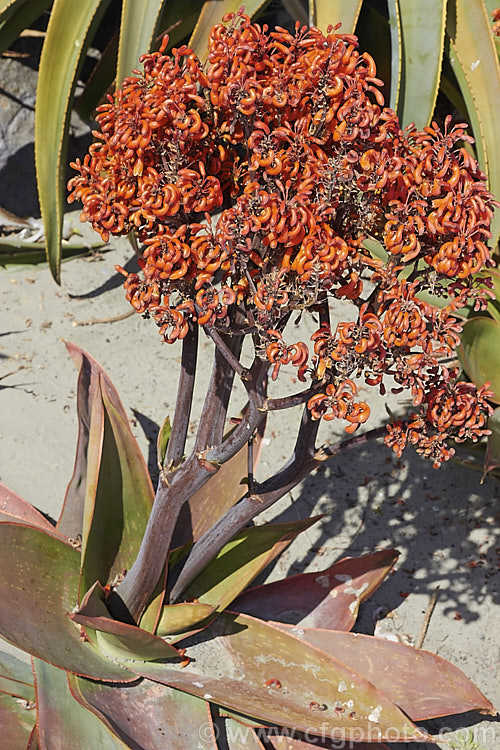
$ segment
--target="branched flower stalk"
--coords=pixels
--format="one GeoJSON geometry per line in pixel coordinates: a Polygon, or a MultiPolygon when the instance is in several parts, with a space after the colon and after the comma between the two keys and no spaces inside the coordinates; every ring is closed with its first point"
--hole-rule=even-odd
{"type": "Polygon", "coordinates": [[[82,220],[89,221],[104,239],[133,232],[142,249],[141,274],[123,272],[127,299],[138,313],[154,320],[165,343],[183,342],[182,363],[173,429],[150,520],[138,559],[117,590],[134,621],[141,615],[164,568],[175,524],[182,506],[222,464],[251,441],[266,412],[305,404],[294,451],[280,472],[258,485],[249,470],[249,493],[196,543],[170,595],[175,602],[195,575],[237,530],[284,494],[328,456],[368,438],[356,436],[331,449],[316,449],[318,420],[343,419],[350,434],[369,419],[370,405],[357,396],[360,382],[385,392],[387,380],[410,392],[416,410],[404,421],[393,421],[384,440],[399,456],[409,442],[437,465],[453,456],[448,441],[478,440],[488,433],[489,391],[458,380],[458,369],[445,366],[460,341],[460,309],[468,303],[481,310],[489,295],[487,283],[475,274],[491,264],[486,243],[495,204],[471,151],[465,125],[445,120],[444,131],[435,123],[419,132],[412,125],[403,131],[394,112],[385,107],[373,58],[357,50],[357,38],[330,26],[326,33],[296,24],[295,32],[258,26],[242,13],[229,14],[210,31],[208,60],[205,66],[186,45],[166,54],[167,36],[158,51],[141,57],[142,66],[99,110],[97,139],[85,157],[72,165],[79,174],[70,180],[70,200],[83,202],[82,220]],[[200,326],[214,343],[215,360],[192,454],[184,457],[200,326]],[[305,389],[276,400],[267,397],[267,374],[276,381],[282,366],[292,364],[305,389]],[[235,377],[247,388],[248,404],[243,418],[225,440],[223,436],[229,399],[235,377]],[[286,327],[295,312],[311,316],[317,327],[309,343],[291,340],[286,327]],[[334,322],[337,300],[348,300],[353,308],[351,320],[334,322]],[[243,367],[239,357],[245,336],[252,340],[254,360],[250,368],[243,367]],[[367,250],[366,240],[378,241],[381,258],[367,250]]]}

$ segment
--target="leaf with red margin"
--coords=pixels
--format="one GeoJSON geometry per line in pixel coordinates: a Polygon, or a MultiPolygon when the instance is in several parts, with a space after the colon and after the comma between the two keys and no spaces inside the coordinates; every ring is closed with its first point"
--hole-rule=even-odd
{"type": "Polygon", "coordinates": [[[0,483],[0,521],[19,521],[23,523],[32,525],[49,531],[55,533],[55,529],[49,521],[37,510],[30,504],[4,485],[0,483]]]}
{"type": "Polygon", "coordinates": [[[318,516],[298,521],[270,524],[246,528],[237,533],[220,551],[217,555],[201,572],[188,587],[184,594],[186,599],[196,598],[201,603],[212,605],[219,610],[225,609],[268,564],[279,555],[298,534],[308,528],[323,516],[318,516]]]}
{"type": "Polygon", "coordinates": [[[92,748],[103,750],[124,750],[130,747],[109,730],[94,714],[84,708],[71,694],[68,684],[68,674],[63,670],[57,668],[38,659],[33,659],[37,700],[37,724],[41,748],[61,748],[75,750],[88,750],[92,748]]]}
{"type": "Polygon", "coordinates": [[[104,432],[101,458],[95,493],[91,493],[86,504],[82,544],[82,560],[80,593],[86,592],[98,579],[102,584],[111,582],[124,571],[131,568],[137,556],[147,524],[154,497],[151,481],[142,455],[129,426],[109,396],[110,387],[101,373],[100,380],[102,400],[104,408],[104,432]]]}
{"type": "Polygon", "coordinates": [[[231,606],[232,610],[263,619],[333,630],[351,630],[356,620],[360,603],[367,599],[377,589],[393,567],[400,553],[392,548],[356,558],[344,558],[322,572],[301,574],[250,589],[239,596],[231,606]]]}
{"type": "Polygon", "coordinates": [[[216,612],[215,607],[206,604],[190,602],[184,602],[176,604],[163,606],[161,614],[156,630],[157,635],[162,637],[184,633],[187,631],[191,631],[206,620],[216,612]]]}
{"type": "Polygon", "coordinates": [[[475,710],[492,715],[498,714],[490,701],[479,691],[463,672],[440,656],[399,643],[366,635],[277,624],[279,628],[304,642],[337,658],[378,687],[415,722],[475,710]]]}
{"type": "Polygon", "coordinates": [[[420,730],[377,688],[338,660],[271,625],[250,617],[225,611],[196,638],[186,642],[186,655],[192,659],[192,665],[183,670],[172,665],[149,662],[134,662],[127,666],[140,675],[198,696],[212,702],[274,724],[294,727],[300,731],[332,732],[331,736],[338,738],[355,724],[360,732],[359,740],[384,741],[389,734],[391,741],[433,741],[420,730]],[[350,708],[348,712],[335,710],[339,702],[350,708]],[[338,687],[345,684],[348,688],[339,694],[338,687]]]}
{"type": "Polygon", "coordinates": [[[70,619],[84,627],[86,631],[90,628],[96,632],[96,640],[101,648],[117,659],[137,659],[144,660],[176,658],[180,657],[177,650],[160,638],[136,626],[115,620],[111,616],[102,598],[104,592],[97,581],[85,596],[79,611],[69,614],[70,619]]]}
{"type": "MultiPolygon", "coordinates": [[[[283,736],[272,735],[269,739],[269,745],[277,750],[391,750],[388,745],[379,743],[375,744],[367,742],[352,742],[348,740],[340,745],[338,740],[326,738],[313,738],[306,733],[303,738],[299,737],[297,732],[294,736],[288,737],[284,732],[283,736]]],[[[357,736],[354,728],[353,735],[353,739],[357,736]]]]}
{"type": "Polygon", "coordinates": [[[82,641],[78,629],[69,619],[67,613],[72,610],[77,602],[80,554],[55,534],[51,534],[31,526],[6,522],[0,524],[0,549],[8,550],[9,554],[3,556],[0,568],[0,632],[4,638],[21,649],[60,667],[84,676],[118,682],[134,680],[132,673],[105,658],[88,643],[82,641]]]}
{"type": "Polygon", "coordinates": [[[26,750],[29,739],[34,726],[36,715],[36,711],[28,708],[24,705],[20,704],[17,699],[4,693],[0,693],[0,736],[3,748],[10,750],[26,750]]]}
{"type": "Polygon", "coordinates": [[[7,652],[0,652],[0,692],[15,696],[29,702],[35,702],[34,678],[30,665],[7,652]]]}
{"type": "Polygon", "coordinates": [[[77,677],[69,676],[69,686],[72,694],[83,706],[97,715],[109,728],[126,742],[132,741],[135,750],[190,750],[198,747],[201,738],[204,750],[217,750],[208,702],[161,684],[146,680],[122,687],[93,682],[77,677]]]}

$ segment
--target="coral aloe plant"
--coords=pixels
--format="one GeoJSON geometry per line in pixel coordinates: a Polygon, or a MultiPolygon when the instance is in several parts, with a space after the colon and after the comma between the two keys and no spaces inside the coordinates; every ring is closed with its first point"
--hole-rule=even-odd
{"type": "Polygon", "coordinates": [[[451,456],[448,440],[480,439],[486,432],[489,390],[461,382],[444,361],[457,347],[460,324],[456,313],[466,301],[484,307],[488,293],[473,274],[489,263],[487,241],[494,202],[466,146],[468,138],[462,125],[402,130],[392,110],[385,108],[372,58],[358,52],[355,36],[297,26],[295,32],[256,26],[242,12],[228,15],[211,30],[206,66],[186,47],[144,55],[139,71],[100,109],[97,139],[70,182],[71,199],[83,202],[83,215],[102,235],[135,233],[142,274],[124,274],[127,297],[137,312],[153,319],[166,343],[183,342],[179,386],[172,426],[166,420],[158,442],[159,477],[156,496],[116,391],[100,366],[76,345],[67,345],[78,367],[79,435],[74,473],[56,527],[9,490],[2,489],[0,534],[2,544],[0,634],[32,655],[32,671],[11,658],[0,661],[1,719],[12,730],[11,748],[172,748],[218,747],[241,748],[308,748],[370,743],[432,741],[414,722],[470,709],[495,714],[493,706],[458,669],[426,651],[351,633],[359,606],[391,570],[398,554],[391,549],[341,561],[319,574],[304,574],[248,590],[248,585],[310,520],[287,524],[247,525],[326,459],[383,431],[351,436],[370,416],[370,406],[358,396],[359,385],[410,390],[416,412],[390,425],[385,441],[399,453],[410,442],[437,464],[451,456]],[[266,413],[303,404],[293,453],[277,473],[258,483],[254,470],[266,413]],[[200,328],[214,344],[214,364],[191,453],[186,454],[200,328]],[[268,397],[268,371],[275,380],[283,366],[293,365],[305,388],[279,398],[268,397]],[[338,445],[315,446],[320,420],[344,419],[348,437],[338,445]],[[316,322],[311,344],[295,340],[286,327],[297,311],[316,322]],[[229,400],[236,377],[244,385],[249,402],[228,432],[229,400]],[[253,363],[243,367],[240,356],[245,338],[253,348],[253,363]],[[351,305],[351,320],[339,319],[337,301],[351,305]],[[369,251],[374,239],[385,246],[383,259],[369,251]]]}

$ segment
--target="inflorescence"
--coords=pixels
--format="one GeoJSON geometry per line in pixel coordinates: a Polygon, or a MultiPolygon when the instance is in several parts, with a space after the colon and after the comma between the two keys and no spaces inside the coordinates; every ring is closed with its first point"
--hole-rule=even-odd
{"type": "Polygon", "coordinates": [[[167,36],[158,51],[141,57],[143,72],[136,71],[99,110],[97,139],[83,160],[72,165],[79,174],[70,180],[70,200],[83,202],[82,220],[90,221],[103,238],[134,232],[142,245],[141,276],[123,271],[127,298],[137,312],[153,319],[166,343],[184,338],[194,323],[225,334],[253,333],[257,352],[271,362],[273,379],[282,365],[295,364],[300,379],[315,386],[308,403],[313,419],[345,419],[351,433],[370,416],[369,405],[358,398],[358,381],[384,389],[384,379],[390,375],[400,389],[410,389],[417,411],[408,422],[391,424],[386,442],[399,454],[408,442],[439,464],[454,452],[446,446],[446,438],[477,440],[486,433],[490,391],[457,381],[458,371],[443,364],[458,345],[461,325],[456,312],[468,302],[480,309],[487,293],[475,274],[490,263],[486,243],[495,202],[487,190],[484,177],[465,145],[472,141],[463,124],[452,126],[448,116],[443,133],[436,123],[418,132],[413,125],[403,131],[394,112],[385,107],[373,58],[357,50],[356,36],[296,25],[295,32],[253,24],[244,13],[229,14],[210,31],[208,62],[204,65],[186,45],[166,54],[167,36]],[[305,342],[285,342],[284,329],[293,311],[308,311],[318,323],[310,348],[305,342]],[[351,300],[355,320],[330,326],[328,300],[351,300]],[[370,253],[363,243],[370,238],[381,243],[383,259],[370,253]]]}

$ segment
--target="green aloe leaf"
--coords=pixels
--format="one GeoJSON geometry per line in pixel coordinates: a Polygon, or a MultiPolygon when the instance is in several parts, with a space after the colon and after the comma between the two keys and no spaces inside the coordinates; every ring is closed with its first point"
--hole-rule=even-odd
{"type": "MultiPolygon", "coordinates": [[[[14,239],[11,237],[0,238],[0,267],[5,268],[10,268],[23,267],[33,265],[43,265],[47,264],[46,246],[45,242],[36,243],[14,239]]],[[[91,246],[82,244],[71,243],[63,241],[61,245],[61,260],[64,261],[89,254],[90,247],[101,247],[103,243],[91,246]]]]}
{"type": "Polygon", "coordinates": [[[85,628],[87,633],[89,628],[96,631],[96,641],[102,649],[117,659],[137,659],[144,660],[178,658],[178,651],[160,638],[136,626],[115,620],[111,616],[103,600],[103,590],[96,582],[86,595],[78,611],[70,614],[70,619],[85,628]]]}
{"type": "Polygon", "coordinates": [[[164,422],[159,432],[157,440],[157,461],[159,470],[162,471],[164,467],[164,463],[169,440],[172,430],[169,417],[167,417],[164,422]]]}
{"type": "Polygon", "coordinates": [[[34,21],[51,5],[52,0],[14,0],[3,0],[0,4],[0,52],[4,51],[10,47],[24,29],[29,28],[34,21]]]}
{"type": "Polygon", "coordinates": [[[490,381],[495,396],[492,400],[500,404],[500,322],[486,317],[477,317],[469,320],[464,325],[461,337],[461,342],[458,352],[459,358],[463,368],[471,380],[479,387],[490,381]]]}
{"type": "Polygon", "coordinates": [[[186,599],[195,598],[201,603],[211,605],[220,610],[226,608],[267,565],[302,531],[308,528],[321,517],[315,517],[301,521],[272,524],[246,528],[236,534],[231,541],[224,546],[217,555],[194,580],[187,589],[184,595],[186,599]]]}
{"type": "MultiPolygon", "coordinates": [[[[496,196],[500,195],[500,171],[497,167],[497,160],[500,149],[500,65],[491,30],[491,20],[488,16],[483,0],[456,0],[456,17],[450,17],[447,26],[448,33],[452,41],[450,61],[468,108],[468,113],[473,123],[478,152],[479,161],[488,178],[490,191],[496,196]]],[[[496,243],[500,234],[500,213],[497,209],[492,225],[492,244],[496,243]]]]}
{"type": "Polygon", "coordinates": [[[96,679],[103,679],[121,682],[133,679],[129,672],[104,658],[88,643],[82,641],[79,630],[67,615],[77,604],[80,555],[74,548],[55,535],[31,526],[5,522],[0,524],[0,548],[9,551],[3,558],[0,568],[0,631],[4,638],[19,648],[64,669],[96,679]]]}
{"type": "Polygon", "coordinates": [[[15,696],[29,702],[35,702],[35,694],[33,674],[30,665],[14,656],[8,653],[0,652],[0,693],[6,693],[10,695],[15,696]]]}
{"type": "Polygon", "coordinates": [[[389,549],[356,558],[343,558],[324,571],[301,574],[250,589],[243,592],[231,606],[232,610],[263,619],[276,621],[310,627],[320,627],[324,629],[350,631],[357,618],[360,604],[372,595],[389,573],[398,559],[399,553],[395,550],[389,549]]]}
{"type": "Polygon", "coordinates": [[[192,630],[209,618],[216,611],[214,607],[206,604],[198,603],[185,602],[162,607],[161,614],[156,631],[158,636],[163,637],[177,634],[192,630]]]}
{"type": "Polygon", "coordinates": [[[84,707],[98,715],[101,720],[126,742],[132,741],[135,750],[193,750],[200,746],[200,737],[203,742],[203,750],[217,750],[209,707],[206,701],[176,690],[161,684],[146,680],[121,688],[70,676],[69,683],[72,694],[84,707]]]}
{"type": "Polygon", "coordinates": [[[0,693],[0,725],[2,746],[9,750],[26,750],[35,722],[36,716],[36,712],[33,706],[19,703],[18,699],[4,693],[0,693]]]}
{"type": "MultiPolygon", "coordinates": [[[[207,35],[209,30],[216,24],[221,23],[223,15],[232,12],[237,12],[242,6],[240,0],[206,0],[203,5],[193,32],[189,41],[189,45],[194,51],[201,61],[206,59],[208,51],[208,40],[207,35]]],[[[244,6],[245,14],[251,17],[265,4],[266,0],[248,0],[244,6]]]]}
{"type": "Polygon", "coordinates": [[[496,716],[496,711],[491,703],[458,668],[437,655],[403,644],[367,635],[337,632],[320,629],[302,628],[280,625],[281,629],[294,634],[298,639],[323,651],[340,660],[379,688],[414,721],[419,721],[474,710],[496,716]]]}
{"type": "Polygon", "coordinates": [[[341,33],[352,33],[354,32],[363,1],[364,0],[310,0],[309,4],[311,12],[312,23],[324,32],[330,24],[335,25],[340,22],[342,23],[341,33]]]}
{"type": "Polygon", "coordinates": [[[372,741],[382,741],[389,735],[392,742],[404,737],[406,741],[426,741],[428,736],[415,727],[384,693],[339,661],[297,639],[257,619],[225,611],[200,635],[199,642],[186,642],[188,655],[194,663],[185,669],[152,662],[131,663],[131,668],[138,674],[201,697],[209,701],[267,722],[319,734],[325,732],[336,739],[355,725],[359,742],[369,735],[372,741]],[[349,711],[334,710],[340,705],[349,706],[349,711]]]}
{"type": "Polygon", "coordinates": [[[41,748],[67,748],[73,750],[88,750],[94,748],[101,750],[122,750],[131,747],[121,740],[93,713],[87,710],[74,698],[69,689],[67,673],[38,659],[34,659],[33,664],[36,677],[37,709],[37,722],[41,748]]]}
{"type": "Polygon", "coordinates": [[[82,554],[81,593],[85,592],[98,580],[103,584],[110,583],[131,567],[138,553],[154,498],[154,493],[146,464],[131,430],[126,413],[116,390],[109,377],[98,363],[78,346],[66,343],[68,350],[80,370],[78,395],[79,407],[79,439],[75,468],[62,513],[82,518],[82,554]]]}
{"type": "Polygon", "coordinates": [[[431,122],[439,88],[441,68],[444,49],[446,10],[446,0],[398,0],[402,38],[402,78],[397,110],[403,128],[413,121],[418,129],[422,129],[431,122]]]}
{"type": "Polygon", "coordinates": [[[40,207],[45,229],[47,257],[54,280],[60,283],[60,251],[63,214],[63,182],[72,96],[89,41],[110,0],[81,0],[77,3],[69,3],[65,0],[54,0],[40,60],[35,117],[35,157],[40,207]]]}
{"type": "Polygon", "coordinates": [[[56,532],[51,523],[38,511],[32,506],[15,493],[0,483],[0,521],[12,521],[17,520],[27,524],[33,525],[51,532],[56,532]]]}
{"type": "Polygon", "coordinates": [[[116,73],[117,88],[120,87],[125,77],[132,75],[132,69],[136,69],[139,63],[139,57],[149,51],[158,24],[160,13],[164,4],[165,0],[143,0],[139,2],[135,0],[124,0],[122,8],[121,25],[119,38],[118,57],[116,73]]]}
{"type": "Polygon", "coordinates": [[[488,427],[491,431],[491,434],[488,438],[488,443],[484,463],[484,470],[483,479],[491,471],[499,467],[500,467],[500,407],[498,407],[489,418],[488,423],[488,427]]]}
{"type": "Polygon", "coordinates": [[[398,111],[399,94],[401,86],[402,64],[403,64],[401,22],[398,0],[388,0],[389,20],[389,26],[391,42],[391,81],[389,105],[394,111],[398,111]]]}
{"type": "Polygon", "coordinates": [[[289,741],[285,731],[282,736],[272,736],[270,739],[270,746],[276,750],[315,750],[319,747],[323,750],[391,750],[391,747],[383,743],[372,744],[368,742],[354,743],[349,740],[342,742],[338,740],[326,741],[320,745],[313,741],[308,741],[309,736],[306,732],[304,738],[292,737],[289,741]]]}

